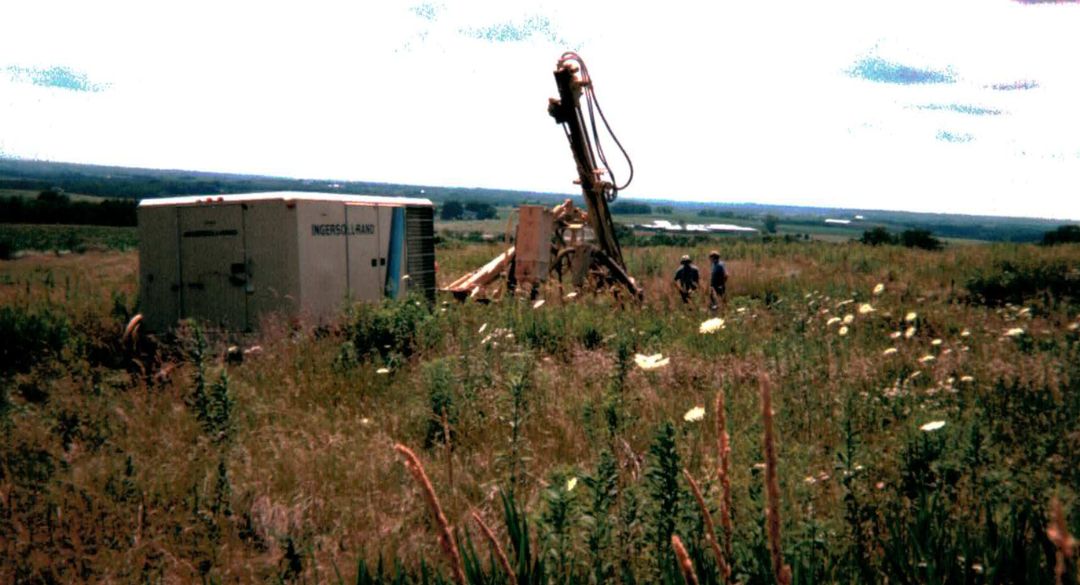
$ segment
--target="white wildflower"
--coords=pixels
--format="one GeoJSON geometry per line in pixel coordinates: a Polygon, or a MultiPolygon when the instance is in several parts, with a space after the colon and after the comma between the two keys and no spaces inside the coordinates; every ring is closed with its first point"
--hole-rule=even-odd
{"type": "Polygon", "coordinates": [[[1017,328],[1012,328],[1006,331],[1004,335],[1008,337],[1018,337],[1024,334],[1025,330],[1019,327],[1015,327],[1017,328]]]}
{"type": "Polygon", "coordinates": [[[483,323],[485,324],[482,324],[478,331],[478,334],[483,334],[486,329],[487,329],[488,325],[488,323],[483,323]]]}
{"type": "Polygon", "coordinates": [[[702,420],[705,416],[705,411],[704,407],[700,406],[695,406],[686,412],[683,417],[684,421],[689,422],[697,422],[702,420]]]}
{"type": "Polygon", "coordinates": [[[917,313],[913,311],[909,312],[905,315],[905,321],[908,322],[912,322],[916,320],[917,318],[917,313]]]}
{"type": "Polygon", "coordinates": [[[882,355],[885,356],[891,355],[897,353],[897,348],[893,347],[891,347],[883,351],[882,355]]]}
{"type": "Polygon", "coordinates": [[[722,318],[716,317],[707,320],[701,323],[699,329],[699,333],[704,334],[710,334],[715,333],[725,328],[724,320],[722,318]]]}
{"type": "Polygon", "coordinates": [[[847,325],[851,324],[854,320],[854,315],[849,313],[844,316],[843,321],[844,324],[847,325]]]}
{"type": "Polygon", "coordinates": [[[868,314],[876,311],[870,303],[864,303],[859,306],[858,310],[859,314],[868,314]]]}
{"type": "Polygon", "coordinates": [[[917,360],[921,363],[926,363],[931,362],[935,360],[935,358],[933,355],[927,354],[917,360]]]}
{"type": "Polygon", "coordinates": [[[660,354],[646,355],[638,353],[639,354],[635,354],[634,360],[637,366],[642,369],[647,371],[657,369],[668,365],[670,361],[670,357],[664,357],[660,354]]]}
{"type": "Polygon", "coordinates": [[[932,432],[942,428],[945,426],[946,422],[942,420],[932,421],[924,424],[920,426],[920,430],[927,432],[932,432]]]}
{"type": "Polygon", "coordinates": [[[536,301],[535,301],[532,306],[533,309],[537,309],[544,305],[545,303],[545,299],[540,299],[536,301]]]}
{"type": "Polygon", "coordinates": [[[826,325],[830,326],[841,321],[842,320],[838,317],[831,317],[831,318],[827,320],[826,325]]]}
{"type": "Polygon", "coordinates": [[[578,481],[576,477],[571,477],[566,484],[566,491],[573,491],[576,486],[578,481]]]}
{"type": "Polygon", "coordinates": [[[879,295],[883,293],[885,289],[885,287],[883,283],[879,283],[873,288],[872,293],[874,295],[879,295]]]}
{"type": "Polygon", "coordinates": [[[838,335],[840,336],[844,336],[848,334],[849,330],[849,328],[845,325],[840,327],[838,331],[838,335]]]}
{"type": "Polygon", "coordinates": [[[943,344],[942,339],[938,338],[931,341],[931,345],[934,346],[939,346],[943,344]]]}
{"type": "Polygon", "coordinates": [[[382,375],[389,374],[391,370],[385,367],[381,367],[376,370],[377,375],[378,374],[382,375]]]}

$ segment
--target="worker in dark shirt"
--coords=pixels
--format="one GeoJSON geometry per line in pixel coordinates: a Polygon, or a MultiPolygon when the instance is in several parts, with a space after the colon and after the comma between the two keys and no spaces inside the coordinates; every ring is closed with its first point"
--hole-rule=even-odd
{"type": "Polygon", "coordinates": [[[680,260],[681,266],[676,272],[674,279],[675,283],[683,302],[688,303],[691,296],[698,288],[699,284],[699,271],[697,267],[693,265],[689,255],[683,255],[680,260]]]}
{"type": "Polygon", "coordinates": [[[726,291],[727,273],[725,264],[720,259],[720,255],[718,251],[714,250],[709,253],[711,264],[710,289],[710,306],[711,310],[715,311],[721,302],[726,303],[726,291]]]}

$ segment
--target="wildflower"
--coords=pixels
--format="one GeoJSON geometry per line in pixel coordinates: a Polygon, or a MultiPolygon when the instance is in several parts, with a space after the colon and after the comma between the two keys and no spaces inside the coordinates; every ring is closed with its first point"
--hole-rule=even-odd
{"type": "Polygon", "coordinates": [[[385,375],[390,373],[389,369],[385,367],[381,367],[376,370],[376,373],[381,375],[385,375]]]}
{"type": "Polygon", "coordinates": [[[898,339],[902,334],[903,333],[899,331],[895,331],[895,332],[890,333],[889,337],[892,339],[898,339]]]}
{"type": "Polygon", "coordinates": [[[568,492],[573,491],[576,486],[578,481],[576,477],[571,477],[566,484],[566,491],[568,492]]]}
{"type": "Polygon", "coordinates": [[[634,360],[637,366],[642,369],[647,371],[657,369],[668,365],[670,361],[670,357],[664,357],[660,354],[646,355],[638,353],[639,354],[635,354],[634,360]]]}
{"type": "Polygon", "coordinates": [[[704,334],[711,334],[717,332],[725,327],[723,318],[716,317],[707,320],[701,323],[699,329],[699,333],[704,334]]]}
{"type": "Polygon", "coordinates": [[[912,322],[916,320],[917,318],[917,313],[913,311],[909,312],[905,315],[905,321],[908,322],[912,322]]]}
{"type": "Polygon", "coordinates": [[[540,299],[536,301],[535,301],[532,306],[533,309],[537,309],[544,305],[545,301],[545,299],[540,299]]]}
{"type": "Polygon", "coordinates": [[[804,478],[804,482],[812,485],[816,483],[818,481],[812,476],[807,476],[804,478]]]}
{"type": "Polygon", "coordinates": [[[927,354],[917,360],[921,363],[927,363],[935,360],[935,357],[933,355],[927,354]]]}
{"type": "Polygon", "coordinates": [[[1019,327],[1015,327],[1017,328],[1012,328],[1006,331],[1004,335],[1007,337],[1018,337],[1024,334],[1025,330],[1019,327]]]}
{"type": "Polygon", "coordinates": [[[488,325],[489,324],[485,323],[483,324],[482,324],[478,331],[478,334],[483,334],[486,329],[487,329],[488,325]]]}
{"type": "Polygon", "coordinates": [[[831,317],[826,323],[827,326],[830,326],[841,321],[842,320],[838,317],[831,317]]]}
{"type": "Polygon", "coordinates": [[[1068,330],[1073,331],[1077,331],[1080,327],[1080,323],[1073,323],[1068,326],[1068,330]]]}
{"type": "Polygon", "coordinates": [[[744,307],[739,307],[736,312],[739,313],[744,313],[746,310],[746,308],[744,307]]]}
{"type": "Polygon", "coordinates": [[[881,481],[880,481],[875,484],[876,489],[881,490],[885,489],[885,482],[881,481]]]}
{"type": "Polygon", "coordinates": [[[872,294],[875,295],[879,295],[883,293],[885,289],[885,288],[883,283],[878,283],[873,289],[872,294]]]}
{"type": "Polygon", "coordinates": [[[568,300],[571,299],[575,298],[579,294],[575,291],[569,292],[571,293],[566,294],[564,298],[568,300]]]}
{"type": "Polygon", "coordinates": [[[960,332],[961,337],[967,337],[971,335],[970,330],[965,328],[961,333],[960,332]]]}
{"type": "Polygon", "coordinates": [[[838,335],[843,336],[847,335],[848,331],[849,333],[849,328],[845,325],[846,326],[841,326],[839,330],[838,331],[838,335]]]}
{"type": "Polygon", "coordinates": [[[854,320],[854,315],[849,313],[844,316],[843,321],[844,324],[847,325],[851,324],[854,320]]]}
{"type": "Polygon", "coordinates": [[[914,336],[916,332],[916,328],[913,326],[911,326],[906,329],[904,333],[904,338],[909,339],[914,336]]]}
{"type": "Polygon", "coordinates": [[[360,421],[361,424],[366,426],[367,425],[371,422],[369,418],[365,417],[363,418],[361,418],[360,421]]]}
{"type": "Polygon", "coordinates": [[[836,306],[837,308],[850,304],[854,302],[854,299],[848,299],[838,303],[836,306]]]}
{"type": "Polygon", "coordinates": [[[920,430],[927,432],[932,432],[940,429],[945,426],[946,422],[942,420],[932,421],[924,424],[920,426],[920,430]]]}
{"type": "Polygon", "coordinates": [[[897,348],[893,347],[891,347],[883,351],[882,355],[885,356],[891,355],[897,353],[897,348]]]}
{"type": "Polygon", "coordinates": [[[966,383],[970,383],[974,382],[974,380],[973,376],[969,375],[965,375],[960,378],[960,382],[966,383]]]}
{"type": "Polygon", "coordinates": [[[697,422],[703,420],[705,415],[705,411],[704,407],[700,406],[695,406],[686,412],[683,417],[684,421],[689,422],[697,422]]]}
{"type": "Polygon", "coordinates": [[[938,338],[931,341],[931,345],[934,346],[938,346],[942,345],[942,339],[938,338]]]}
{"type": "Polygon", "coordinates": [[[875,311],[872,305],[868,303],[864,303],[859,306],[858,310],[859,314],[863,314],[863,315],[871,313],[875,311]]]}

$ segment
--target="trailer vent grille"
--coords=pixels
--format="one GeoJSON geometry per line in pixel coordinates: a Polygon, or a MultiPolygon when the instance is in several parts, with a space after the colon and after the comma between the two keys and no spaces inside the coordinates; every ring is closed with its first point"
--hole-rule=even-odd
{"type": "Polygon", "coordinates": [[[423,291],[424,296],[431,302],[435,302],[436,278],[435,270],[434,231],[433,219],[434,215],[433,207],[406,207],[407,273],[410,279],[408,286],[408,291],[423,291]]]}

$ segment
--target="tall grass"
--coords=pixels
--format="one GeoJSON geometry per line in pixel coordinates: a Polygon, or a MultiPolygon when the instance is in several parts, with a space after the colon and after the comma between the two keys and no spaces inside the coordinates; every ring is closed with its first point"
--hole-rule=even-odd
{"type": "MultiPolygon", "coordinates": [[[[703,301],[684,307],[667,283],[683,249],[627,249],[628,262],[647,290],[644,305],[621,307],[604,294],[564,299],[550,291],[543,306],[507,297],[487,305],[447,302],[356,307],[335,327],[313,332],[271,319],[253,336],[204,329],[202,350],[190,330],[121,343],[123,328],[136,310],[135,261],[131,253],[30,257],[0,264],[0,305],[8,344],[20,347],[0,374],[0,535],[0,580],[14,582],[130,581],[436,583],[578,582],[679,583],[690,577],[672,538],[677,535],[698,583],[742,583],[791,582],[1076,582],[1076,564],[1060,535],[1079,533],[1080,322],[1071,301],[1037,286],[1000,304],[975,294],[967,284],[1012,262],[1017,274],[1044,274],[1031,267],[1080,265],[1076,247],[971,246],[935,253],[842,244],[724,241],[718,244],[732,274],[724,329],[705,336],[697,328],[710,315],[703,301]],[[429,495],[389,445],[412,444],[445,520],[432,513],[429,495]],[[662,353],[671,364],[648,371],[635,365],[634,354],[662,353]],[[262,347],[237,363],[225,360],[231,344],[262,347]],[[457,544],[460,563],[449,560],[435,535],[457,544]],[[765,408],[760,380],[768,376],[770,407],[765,408]],[[703,420],[683,415],[710,404],[703,420]]],[[[463,247],[440,256],[441,280],[489,255],[491,246],[463,247]]]]}

